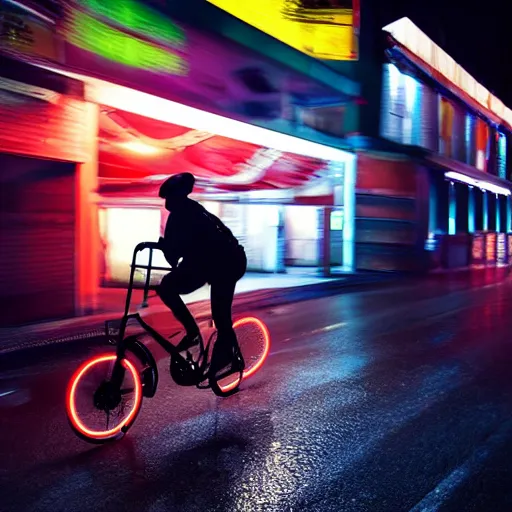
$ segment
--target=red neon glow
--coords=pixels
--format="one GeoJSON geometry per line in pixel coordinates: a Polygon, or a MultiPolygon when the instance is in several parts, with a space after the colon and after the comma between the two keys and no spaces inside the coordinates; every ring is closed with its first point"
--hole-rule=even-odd
{"type": "MultiPolygon", "coordinates": [[[[100,184],[115,188],[116,194],[123,190],[129,194],[142,195],[134,187],[138,186],[155,187],[168,176],[186,169],[197,177],[196,191],[202,191],[205,186],[227,191],[269,190],[294,188],[316,183],[323,177],[330,165],[330,160],[270,149],[266,147],[150,118],[111,108],[103,107],[100,115],[99,146],[99,170],[100,184]]],[[[102,192],[109,190],[102,186],[102,192]]]]}
{"type": "MultiPolygon", "coordinates": [[[[270,351],[270,334],[266,325],[260,320],[254,317],[246,317],[236,321],[233,325],[234,329],[252,323],[256,325],[262,332],[264,340],[264,348],[260,357],[254,365],[244,371],[242,376],[242,380],[245,380],[255,374],[261,367],[265,361],[270,351]]],[[[219,384],[219,386],[223,392],[228,392],[235,388],[240,383],[236,380],[223,386],[219,384]]]]}
{"type": "Polygon", "coordinates": [[[115,361],[117,357],[115,354],[96,356],[82,364],[75,373],[71,379],[69,384],[66,403],[68,416],[75,429],[83,435],[87,437],[98,439],[104,439],[120,433],[122,428],[130,424],[135,417],[141,405],[142,399],[142,386],[138,372],[132,363],[126,359],[122,359],[122,364],[132,375],[135,385],[134,400],[134,404],[132,409],[126,418],[117,426],[111,429],[104,431],[97,431],[89,429],[82,423],[76,410],[75,397],[76,389],[79,382],[86,373],[94,366],[101,363],[109,361],[115,361]]]}

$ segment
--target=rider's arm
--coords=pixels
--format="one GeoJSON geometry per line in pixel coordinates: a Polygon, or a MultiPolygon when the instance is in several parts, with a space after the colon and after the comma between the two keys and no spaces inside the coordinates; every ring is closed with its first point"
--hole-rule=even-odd
{"type": "Polygon", "coordinates": [[[175,268],[177,265],[179,260],[182,256],[175,249],[172,245],[167,242],[165,238],[160,238],[160,242],[163,254],[164,254],[165,258],[171,267],[175,268]]]}
{"type": "Polygon", "coordinates": [[[173,229],[169,219],[166,226],[165,230],[164,237],[160,237],[159,241],[160,247],[167,261],[173,268],[177,266],[178,262],[182,256],[180,249],[176,243],[173,243],[173,238],[172,233],[173,229]]]}

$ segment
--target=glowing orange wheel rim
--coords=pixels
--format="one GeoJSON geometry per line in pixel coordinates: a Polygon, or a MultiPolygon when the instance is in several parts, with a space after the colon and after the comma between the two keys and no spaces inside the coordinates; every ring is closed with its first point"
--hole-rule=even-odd
{"type": "Polygon", "coordinates": [[[133,405],[127,416],[116,427],[106,430],[93,430],[84,425],[77,411],[76,404],[76,394],[77,386],[86,374],[96,365],[107,362],[114,362],[117,357],[115,354],[104,355],[96,356],[82,364],[76,371],[69,383],[68,387],[66,403],[68,417],[73,427],[78,433],[87,438],[100,441],[115,438],[121,434],[123,430],[130,426],[137,415],[140,409],[142,401],[142,386],[139,374],[133,363],[126,359],[122,359],[122,364],[132,377],[134,385],[133,394],[134,394],[133,405]]]}
{"type": "MultiPolygon", "coordinates": [[[[253,324],[260,331],[262,339],[262,348],[256,359],[254,359],[248,366],[246,363],[246,368],[243,373],[241,379],[237,378],[232,382],[225,384],[219,384],[220,389],[225,393],[233,390],[244,380],[254,375],[263,365],[270,351],[270,334],[266,325],[260,320],[254,317],[246,317],[238,320],[233,324],[233,328],[236,330],[248,325],[253,324]]],[[[244,351],[241,346],[242,355],[245,359],[244,351]]]]}

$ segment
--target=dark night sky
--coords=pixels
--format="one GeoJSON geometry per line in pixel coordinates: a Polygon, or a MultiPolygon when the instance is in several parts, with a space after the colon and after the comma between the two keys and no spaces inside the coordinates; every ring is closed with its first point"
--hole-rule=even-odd
{"type": "Polygon", "coordinates": [[[380,15],[384,24],[407,16],[432,39],[448,53],[476,79],[505,103],[508,107],[512,108],[512,74],[510,70],[512,63],[512,25],[507,14],[510,10],[510,0],[502,0],[485,2],[463,2],[459,0],[389,0],[376,0],[381,10],[380,15]]]}

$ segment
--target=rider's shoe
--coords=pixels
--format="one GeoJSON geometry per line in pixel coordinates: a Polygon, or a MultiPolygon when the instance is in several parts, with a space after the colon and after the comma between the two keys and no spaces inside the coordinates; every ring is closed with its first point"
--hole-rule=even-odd
{"type": "Polygon", "coordinates": [[[187,333],[178,344],[176,347],[180,352],[199,346],[202,340],[201,335],[199,333],[192,335],[187,333]]]}
{"type": "Polygon", "coordinates": [[[239,348],[236,337],[233,339],[225,339],[219,338],[216,342],[214,346],[209,370],[212,375],[216,375],[220,373],[227,375],[228,374],[237,373],[244,370],[245,364],[239,348]]]}

